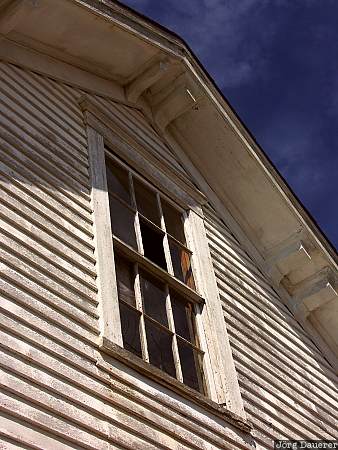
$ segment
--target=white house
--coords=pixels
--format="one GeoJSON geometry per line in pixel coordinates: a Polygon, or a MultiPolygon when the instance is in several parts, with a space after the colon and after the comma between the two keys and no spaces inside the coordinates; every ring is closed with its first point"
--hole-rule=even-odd
{"type": "Polygon", "coordinates": [[[337,255],[184,42],[177,36],[112,0],[0,0],[0,367],[0,449],[18,449],[271,449],[275,439],[338,439],[338,306],[337,255]]]}

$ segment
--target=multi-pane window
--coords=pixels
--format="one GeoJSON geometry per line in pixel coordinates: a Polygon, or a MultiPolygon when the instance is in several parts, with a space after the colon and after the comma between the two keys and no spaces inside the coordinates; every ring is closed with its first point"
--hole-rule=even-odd
{"type": "Polygon", "coordinates": [[[156,189],[122,162],[107,154],[106,159],[107,181],[114,246],[116,273],[123,343],[126,349],[187,385],[203,393],[205,392],[202,371],[203,352],[200,348],[196,328],[196,316],[203,306],[203,301],[195,291],[195,285],[191,262],[192,253],[187,246],[184,229],[184,212],[156,189]]]}

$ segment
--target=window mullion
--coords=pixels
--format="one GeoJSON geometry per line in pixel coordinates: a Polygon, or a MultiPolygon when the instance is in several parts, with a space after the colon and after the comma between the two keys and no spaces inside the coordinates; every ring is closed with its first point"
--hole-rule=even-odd
{"type": "Polygon", "coordinates": [[[174,333],[173,338],[172,344],[174,361],[175,363],[176,372],[176,376],[179,381],[183,383],[183,377],[181,365],[179,355],[177,340],[175,331],[175,327],[173,313],[172,309],[170,296],[169,289],[168,285],[165,285],[166,297],[166,309],[169,327],[170,330],[174,333]]]}
{"type": "Polygon", "coordinates": [[[145,328],[145,324],[143,306],[140,277],[139,268],[137,262],[134,266],[135,274],[135,295],[136,305],[137,309],[141,312],[140,323],[140,337],[142,353],[143,359],[147,362],[149,362],[149,355],[148,351],[146,333],[145,328]]]}
{"type": "Polygon", "coordinates": [[[168,271],[170,274],[174,276],[174,271],[172,262],[171,257],[169,243],[168,236],[166,230],[165,222],[159,193],[157,193],[157,198],[158,206],[160,213],[161,223],[161,227],[165,234],[163,241],[164,250],[168,271]]]}
{"type": "MultiPolygon", "coordinates": [[[[193,311],[190,311],[188,325],[191,336],[194,336],[194,343],[195,347],[201,349],[201,345],[199,337],[201,333],[198,333],[197,328],[197,322],[196,318],[200,316],[200,305],[192,304],[193,311]],[[195,319],[193,322],[192,313],[194,314],[195,319]]],[[[203,371],[204,360],[204,356],[205,352],[203,351],[197,355],[196,351],[193,352],[194,355],[195,367],[198,368],[197,373],[198,381],[201,392],[205,391],[207,390],[207,386],[205,382],[201,373],[201,369],[203,371]],[[203,356],[201,362],[199,359],[203,352],[203,356]]]]}
{"type": "Polygon", "coordinates": [[[140,222],[139,215],[137,209],[136,199],[133,180],[132,174],[129,170],[128,174],[129,176],[129,180],[130,190],[131,194],[132,204],[136,212],[134,220],[134,224],[136,236],[136,239],[139,253],[143,255],[144,255],[144,251],[141,233],[140,222]]]}

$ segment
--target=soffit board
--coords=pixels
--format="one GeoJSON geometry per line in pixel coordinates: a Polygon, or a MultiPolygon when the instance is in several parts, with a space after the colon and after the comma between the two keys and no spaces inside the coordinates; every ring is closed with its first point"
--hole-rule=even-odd
{"type": "Polygon", "coordinates": [[[94,72],[98,71],[100,76],[104,76],[121,82],[142,65],[152,58],[158,53],[158,49],[112,23],[97,16],[87,9],[79,7],[74,1],[38,0],[26,9],[24,20],[20,20],[12,31],[7,34],[7,38],[34,46],[38,50],[46,52],[67,62],[73,62],[87,68],[94,72]]]}

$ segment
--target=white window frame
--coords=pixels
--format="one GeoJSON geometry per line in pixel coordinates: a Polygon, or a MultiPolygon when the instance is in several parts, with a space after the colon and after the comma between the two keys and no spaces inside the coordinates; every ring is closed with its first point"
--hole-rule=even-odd
{"type": "Polygon", "coordinates": [[[89,166],[92,188],[92,201],[94,232],[97,264],[97,280],[100,310],[100,324],[101,328],[100,349],[189,399],[212,410],[218,414],[240,422],[242,427],[246,427],[246,418],[228,337],[205,229],[201,205],[205,202],[205,198],[198,190],[194,190],[174,173],[172,168],[163,161],[157,163],[144,146],[131,131],[124,128],[109,116],[87,97],[80,101],[87,126],[89,166]],[[144,178],[189,212],[184,224],[188,248],[193,252],[192,265],[197,292],[206,301],[201,314],[196,318],[198,335],[201,348],[205,352],[203,368],[207,390],[206,397],[181,383],[127,351],[123,349],[122,334],[120,320],[109,205],[105,161],[105,145],[112,149],[135,170],[144,174],[144,178]]]}

